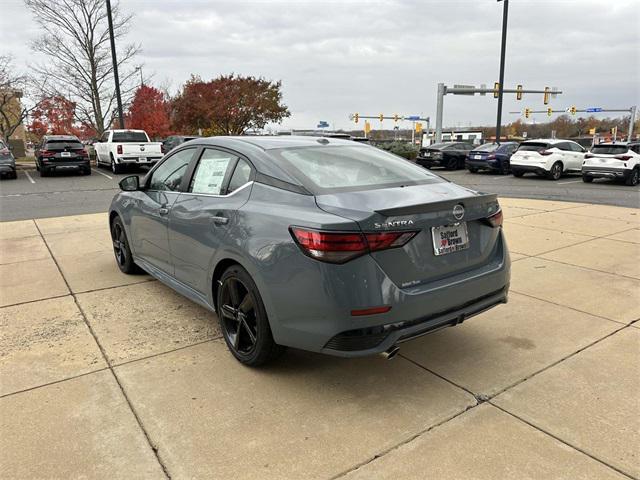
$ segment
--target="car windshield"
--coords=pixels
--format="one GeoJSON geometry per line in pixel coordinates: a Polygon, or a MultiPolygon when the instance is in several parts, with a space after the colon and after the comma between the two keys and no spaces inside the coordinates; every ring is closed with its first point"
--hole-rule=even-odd
{"type": "Polygon", "coordinates": [[[474,151],[485,152],[493,152],[497,150],[500,146],[499,144],[493,143],[487,143],[474,148],[474,151]]]}
{"type": "Polygon", "coordinates": [[[518,151],[541,151],[546,149],[550,146],[548,144],[541,142],[529,142],[527,143],[523,143],[519,145],[518,151]]]}
{"type": "Polygon", "coordinates": [[[114,132],[112,141],[115,142],[126,143],[130,142],[131,143],[135,143],[148,142],[148,138],[145,132],[125,131],[127,132],[114,132]]]}
{"type": "Polygon", "coordinates": [[[591,152],[595,154],[599,154],[616,155],[627,153],[628,149],[627,145],[596,145],[592,147],[591,152]]]}
{"type": "Polygon", "coordinates": [[[79,140],[65,139],[51,139],[46,141],[45,148],[46,150],[55,151],[60,151],[72,149],[80,149],[84,148],[82,144],[79,140]]]}
{"type": "Polygon", "coordinates": [[[301,182],[307,189],[316,194],[410,185],[429,183],[439,183],[444,181],[432,173],[406,160],[373,147],[359,146],[326,146],[322,147],[291,148],[270,150],[277,162],[288,172],[301,182]]]}

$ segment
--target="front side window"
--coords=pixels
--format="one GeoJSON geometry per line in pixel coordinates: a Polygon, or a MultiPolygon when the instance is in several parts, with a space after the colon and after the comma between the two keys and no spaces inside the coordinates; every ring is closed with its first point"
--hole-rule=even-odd
{"type": "Polygon", "coordinates": [[[150,190],[167,191],[175,191],[179,190],[182,180],[195,150],[194,148],[189,148],[180,151],[169,157],[159,165],[152,175],[149,188],[150,190]]]}
{"type": "Polygon", "coordinates": [[[205,149],[201,157],[191,182],[190,190],[192,193],[203,194],[220,195],[225,177],[229,164],[236,160],[237,156],[227,152],[213,149],[205,149]]]}
{"type": "Polygon", "coordinates": [[[583,147],[577,143],[573,142],[569,143],[569,147],[570,146],[572,151],[582,153],[583,151],[583,147]]]}

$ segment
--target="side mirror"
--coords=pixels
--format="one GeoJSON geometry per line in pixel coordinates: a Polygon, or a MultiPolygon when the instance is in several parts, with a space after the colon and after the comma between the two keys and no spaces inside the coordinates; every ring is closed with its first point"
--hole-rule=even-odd
{"type": "Polygon", "coordinates": [[[140,185],[139,178],[136,174],[131,176],[128,176],[122,179],[119,183],[120,189],[123,191],[135,191],[140,190],[140,185]]]}

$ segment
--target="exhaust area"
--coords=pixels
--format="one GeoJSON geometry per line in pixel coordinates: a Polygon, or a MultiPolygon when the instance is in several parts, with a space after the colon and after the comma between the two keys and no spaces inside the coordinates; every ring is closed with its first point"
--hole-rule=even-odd
{"type": "Polygon", "coordinates": [[[400,348],[396,345],[394,345],[388,349],[380,354],[384,359],[390,360],[394,358],[398,353],[400,348]]]}

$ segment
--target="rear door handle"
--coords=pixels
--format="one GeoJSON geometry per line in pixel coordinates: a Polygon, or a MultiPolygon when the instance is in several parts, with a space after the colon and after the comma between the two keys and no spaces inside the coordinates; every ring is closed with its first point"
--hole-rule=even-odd
{"type": "Polygon", "coordinates": [[[158,211],[159,215],[164,216],[168,215],[169,211],[169,208],[163,207],[161,207],[158,211]]]}
{"type": "Polygon", "coordinates": [[[216,224],[218,224],[223,225],[228,223],[229,219],[229,218],[222,216],[214,216],[213,218],[212,216],[212,221],[216,224]]]}

